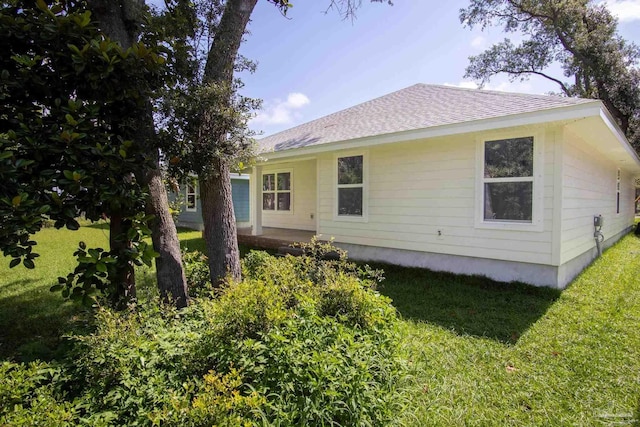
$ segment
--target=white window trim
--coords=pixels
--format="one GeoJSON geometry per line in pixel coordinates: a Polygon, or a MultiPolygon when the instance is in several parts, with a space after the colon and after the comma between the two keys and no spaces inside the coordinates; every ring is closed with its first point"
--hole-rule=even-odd
{"type": "MultiPolygon", "coordinates": [[[[198,181],[195,179],[193,179],[193,184],[192,184],[194,191],[189,193],[189,188],[191,184],[190,182],[186,182],[185,187],[185,211],[190,212],[197,212],[197,208],[198,204],[197,202],[198,198],[198,181]],[[190,208],[188,203],[189,195],[194,195],[194,207],[190,208]]],[[[188,179],[191,180],[192,178],[188,179]]]]}
{"type": "Polygon", "coordinates": [[[263,213],[271,215],[293,215],[294,211],[294,194],[293,190],[294,186],[294,174],[292,169],[282,169],[265,171],[264,168],[260,176],[259,184],[261,191],[261,197],[259,202],[261,203],[263,213]],[[290,210],[277,210],[277,194],[286,192],[288,191],[290,195],[290,210]],[[284,173],[290,173],[290,190],[277,191],[277,174],[281,174],[284,173]],[[265,192],[275,194],[275,205],[276,209],[272,210],[264,209],[263,200],[264,200],[263,196],[265,192]],[[269,175],[271,174],[275,174],[275,186],[276,190],[272,191],[267,191],[263,190],[264,181],[264,175],[269,175]]]}
{"type": "Polygon", "coordinates": [[[357,151],[350,151],[338,153],[334,153],[332,166],[333,170],[333,198],[334,202],[333,215],[333,220],[340,222],[355,222],[364,223],[368,222],[368,195],[369,179],[368,150],[359,150],[357,151]],[[344,185],[338,186],[338,158],[351,157],[353,156],[363,156],[363,181],[362,185],[356,184],[344,185]],[[362,216],[338,215],[338,188],[357,188],[362,187],[363,191],[362,210],[362,216]]]}
{"type": "MultiPolygon", "coordinates": [[[[522,130],[516,131],[484,133],[476,138],[476,189],[475,212],[475,228],[487,229],[542,232],[544,224],[544,132],[540,131],[522,130]],[[485,221],[484,216],[484,183],[495,180],[490,178],[484,178],[485,158],[485,142],[505,139],[533,137],[534,150],[533,159],[533,175],[531,179],[533,183],[532,200],[532,222],[498,221],[485,221]]],[[[513,178],[514,181],[521,182],[527,180],[522,178],[513,178]]],[[[496,181],[504,182],[510,179],[501,178],[496,181]]]]}

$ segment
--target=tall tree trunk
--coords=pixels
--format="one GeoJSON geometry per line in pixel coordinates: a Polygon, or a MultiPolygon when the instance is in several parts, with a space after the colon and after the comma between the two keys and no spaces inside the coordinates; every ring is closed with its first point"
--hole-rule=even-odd
{"type": "MultiPolygon", "coordinates": [[[[141,183],[149,187],[149,195],[146,205],[146,212],[155,216],[151,224],[153,247],[160,255],[156,260],[157,280],[160,293],[165,301],[171,300],[179,309],[188,304],[187,282],[182,264],[179,242],[175,225],[169,211],[166,189],[163,183],[159,162],[158,150],[153,142],[155,137],[154,124],[150,99],[146,101],[146,114],[140,118],[140,125],[135,139],[139,143],[145,145],[146,151],[150,153],[152,166],[144,168],[138,176],[141,183]]],[[[141,19],[141,11],[144,6],[144,0],[89,0],[89,6],[97,19],[104,33],[117,42],[125,49],[130,48],[136,39],[135,30],[141,19]]]]}
{"type": "Polygon", "coordinates": [[[186,278],[182,263],[179,241],[175,224],[169,210],[169,205],[165,186],[159,166],[157,150],[154,150],[156,168],[148,168],[145,172],[145,183],[149,189],[149,195],[146,205],[146,210],[148,214],[154,215],[151,225],[153,247],[160,254],[156,260],[156,274],[159,291],[161,296],[165,302],[174,304],[179,308],[185,307],[189,301],[186,278]]]}
{"type": "Polygon", "coordinates": [[[240,262],[234,211],[233,207],[231,182],[229,178],[230,167],[224,159],[216,159],[214,166],[219,175],[215,177],[210,176],[200,180],[200,197],[202,205],[202,213],[204,225],[204,235],[208,252],[209,266],[213,284],[218,285],[227,275],[236,280],[240,280],[240,262]]]}
{"type": "MultiPolygon", "coordinates": [[[[236,225],[231,195],[230,167],[227,160],[221,156],[212,166],[214,172],[200,177],[201,192],[200,196],[203,209],[204,235],[208,250],[209,264],[212,283],[217,284],[228,275],[235,279],[239,279],[241,275],[236,225]]],[[[203,79],[204,84],[217,84],[223,87],[232,87],[233,71],[239,47],[248,22],[257,0],[228,0],[213,42],[209,51],[203,79]]],[[[205,111],[200,135],[206,135],[208,126],[207,119],[207,112],[205,111]]]]}
{"type": "MultiPolygon", "coordinates": [[[[126,308],[126,304],[136,299],[136,289],[134,267],[131,262],[124,265],[120,265],[117,271],[109,277],[110,284],[116,288],[111,294],[111,304],[118,309],[126,308]]],[[[131,248],[129,242],[126,238],[127,232],[130,226],[130,222],[123,219],[119,213],[111,214],[110,221],[110,251],[114,254],[119,254],[131,248]]]]}

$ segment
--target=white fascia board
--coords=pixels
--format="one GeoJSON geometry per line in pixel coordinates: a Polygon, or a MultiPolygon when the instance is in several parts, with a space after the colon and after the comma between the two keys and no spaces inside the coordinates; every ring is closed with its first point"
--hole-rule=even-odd
{"type": "Polygon", "coordinates": [[[246,174],[230,173],[230,178],[233,180],[249,180],[250,178],[250,174],[246,174]]]}
{"type": "Polygon", "coordinates": [[[273,153],[264,153],[259,155],[260,158],[259,163],[263,166],[277,165],[289,163],[294,162],[301,162],[306,161],[315,160],[318,158],[315,156],[308,156],[298,157],[298,154],[292,155],[285,158],[280,158],[276,157],[274,158],[270,156],[267,157],[266,154],[276,154],[272,152],[273,153]]]}
{"type": "Polygon", "coordinates": [[[634,149],[630,144],[624,133],[618,125],[616,121],[608,110],[602,105],[600,116],[606,125],[610,130],[614,136],[627,153],[633,160],[636,166],[636,167],[640,168],[640,159],[638,155],[634,149]]]}
{"type": "Polygon", "coordinates": [[[579,119],[592,116],[600,116],[602,108],[602,103],[597,101],[575,105],[526,113],[498,117],[427,128],[359,138],[343,141],[339,141],[277,152],[262,152],[259,156],[266,160],[272,160],[290,158],[300,156],[305,156],[345,149],[354,149],[379,145],[469,133],[554,122],[579,119]]]}

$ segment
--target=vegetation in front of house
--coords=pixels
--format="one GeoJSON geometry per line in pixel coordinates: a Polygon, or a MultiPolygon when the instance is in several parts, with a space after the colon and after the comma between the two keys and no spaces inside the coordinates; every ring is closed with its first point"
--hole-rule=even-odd
{"type": "MultiPolygon", "coordinates": [[[[416,426],[431,425],[565,425],[569,426],[630,425],[637,423],[640,392],[640,284],[640,238],[630,234],[584,271],[565,292],[514,284],[498,284],[487,279],[387,266],[381,292],[390,297],[403,319],[387,332],[401,341],[400,356],[407,368],[396,388],[401,395],[393,401],[396,418],[391,424],[416,426]]],[[[53,362],[5,363],[0,370],[0,408],[11,411],[0,423],[34,425],[38,422],[50,425],[78,422],[83,410],[72,397],[89,396],[91,391],[71,382],[70,372],[97,372],[97,360],[82,359],[75,371],[59,366],[70,346],[57,346],[59,336],[81,326],[76,335],[87,337],[92,324],[82,324],[82,309],[62,301],[59,294],[47,291],[56,278],[75,265],[72,257],[63,258],[76,244],[76,235],[90,242],[106,239],[106,230],[90,226],[75,232],[46,228],[39,237],[42,263],[49,269],[0,268],[0,359],[26,361],[38,358],[53,362]],[[32,406],[11,409],[16,402],[32,406]]],[[[145,408],[144,399],[154,394],[154,379],[167,377],[175,384],[186,375],[180,366],[196,336],[206,333],[211,338],[212,301],[206,301],[207,309],[195,307],[174,321],[175,311],[163,316],[150,306],[129,314],[100,313],[118,328],[106,325],[93,336],[110,338],[92,353],[110,361],[110,377],[123,379],[114,383],[111,396],[128,391],[128,399],[145,408]],[[137,372],[149,381],[142,387],[125,387],[137,372]],[[115,341],[116,333],[132,347],[120,350],[115,341]],[[174,353],[177,368],[171,367],[171,357],[174,353]]],[[[290,362],[277,365],[270,357],[251,365],[244,361],[247,372],[265,372],[260,381],[278,368],[290,380],[283,388],[297,387],[296,381],[307,383],[310,378],[334,378],[340,386],[348,385],[344,355],[331,353],[330,341],[315,337],[339,337],[324,324],[321,335],[313,322],[305,320],[308,329],[290,318],[299,341],[288,337],[282,342],[284,320],[268,331],[273,340],[244,354],[256,361],[267,352],[274,356],[288,353],[290,362]],[[310,361],[309,346],[318,357],[336,360],[343,377],[334,376],[327,364],[301,370],[310,361]],[[307,376],[295,376],[292,372],[306,372],[307,376]]],[[[236,413],[273,414],[291,407],[295,391],[280,401],[263,400],[266,395],[236,394],[237,400],[229,400],[242,376],[238,359],[232,359],[237,372],[219,369],[209,376],[206,364],[182,393],[195,397],[182,409],[196,418],[201,404],[214,408],[223,401],[235,406],[236,413]],[[217,396],[217,403],[205,400],[217,396]],[[196,390],[203,399],[195,400],[196,390]]],[[[261,316],[247,317],[250,302],[267,291],[240,289],[234,294],[246,310],[233,310],[222,323],[246,330],[280,317],[279,313],[301,316],[303,307],[261,311],[261,316]]],[[[256,277],[276,269],[281,279],[293,273],[276,259],[252,254],[245,263],[246,274],[256,277]]],[[[204,249],[200,232],[181,230],[181,239],[188,250],[204,249]]],[[[331,320],[333,327],[352,334],[353,319],[331,320]]],[[[158,298],[152,274],[144,269],[152,294],[141,298],[158,298]]],[[[240,346],[242,333],[235,331],[234,346],[225,349],[225,358],[240,346]]],[[[304,318],[322,319],[318,298],[312,316],[304,318]]],[[[375,342],[367,341],[361,350],[365,352],[375,342]]],[[[101,416],[109,416],[105,399],[101,416]]],[[[199,355],[187,360],[211,361],[199,355]]],[[[167,395],[158,400],[166,410],[167,395]]],[[[205,281],[202,296],[211,291],[205,281]]],[[[356,339],[351,354],[370,355],[356,352],[356,339]]]]}
{"type": "MultiPolygon", "coordinates": [[[[95,333],[74,336],[76,344],[70,356],[61,363],[24,365],[6,362],[1,367],[4,379],[0,388],[0,424],[17,425],[184,425],[243,425],[247,424],[312,425],[384,425],[394,418],[394,392],[402,371],[398,350],[398,320],[389,299],[378,294],[373,288],[376,282],[368,271],[353,266],[344,261],[324,261],[311,257],[275,258],[263,252],[252,252],[244,260],[244,281],[225,286],[215,298],[209,298],[205,284],[200,295],[189,308],[179,311],[163,309],[151,301],[121,313],[105,308],[96,312],[95,333]]],[[[200,258],[188,263],[203,263],[200,258]]]]}

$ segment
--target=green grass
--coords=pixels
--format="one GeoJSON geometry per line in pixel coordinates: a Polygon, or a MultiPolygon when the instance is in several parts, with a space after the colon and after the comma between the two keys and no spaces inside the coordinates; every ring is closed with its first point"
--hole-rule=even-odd
{"type": "MultiPolygon", "coordinates": [[[[86,312],[83,308],[64,300],[59,293],[51,293],[48,288],[57,283],[57,277],[65,276],[76,267],[73,252],[77,249],[78,241],[83,241],[90,247],[108,247],[108,224],[103,222],[82,226],[79,231],[59,230],[52,228],[44,229],[34,237],[38,244],[34,250],[41,255],[36,260],[36,268],[32,270],[26,269],[21,265],[9,270],[9,258],[0,258],[0,360],[30,361],[35,359],[52,360],[63,356],[67,346],[63,336],[74,330],[88,327],[86,312]]],[[[144,299],[157,295],[155,284],[155,269],[145,268],[137,269],[136,279],[139,298],[144,299]]],[[[198,250],[206,253],[205,245],[200,231],[179,229],[181,247],[189,251],[198,250]]],[[[246,254],[251,248],[240,245],[241,256],[246,254]]]]}
{"type": "MultiPolygon", "coordinates": [[[[640,425],[640,239],[630,234],[595,262],[563,292],[514,284],[499,284],[484,278],[461,276],[384,265],[386,278],[381,291],[392,298],[403,319],[403,340],[409,375],[402,385],[405,410],[399,412],[398,424],[420,426],[463,426],[542,425],[565,426],[640,425]]],[[[0,359],[30,360],[34,358],[55,359],[66,350],[59,337],[73,328],[83,327],[82,310],[47,290],[59,277],[74,268],[72,253],[80,239],[94,246],[107,243],[105,225],[95,225],[76,231],[45,229],[37,236],[39,257],[36,270],[26,270],[21,266],[8,270],[8,258],[0,266],[0,359]]],[[[179,230],[183,247],[205,251],[200,232],[179,230]]],[[[153,292],[153,270],[139,270],[138,283],[145,292],[153,292]]]]}
{"type": "Polygon", "coordinates": [[[0,258],[0,359],[31,360],[35,358],[49,360],[58,357],[65,348],[60,346],[62,335],[82,325],[84,310],[70,302],[65,302],[59,293],[50,293],[49,288],[56,283],[59,276],[65,276],[75,268],[75,259],[72,253],[77,249],[78,241],[85,241],[89,247],[108,245],[108,231],[97,225],[83,228],[77,231],[61,230],[50,228],[44,229],[36,235],[37,245],[34,250],[41,255],[36,260],[36,269],[30,270],[20,265],[12,269],[8,269],[10,258],[0,258]]]}
{"type": "Polygon", "coordinates": [[[552,290],[494,284],[482,279],[398,269],[390,269],[383,292],[395,298],[395,304],[406,320],[404,347],[411,374],[405,385],[406,410],[402,412],[399,424],[422,426],[501,426],[505,425],[562,426],[640,425],[640,239],[630,234],[588,268],[561,295],[552,290]]]}

